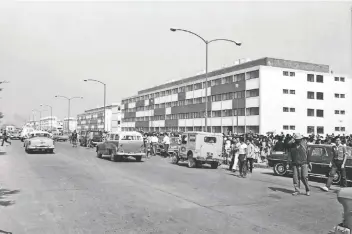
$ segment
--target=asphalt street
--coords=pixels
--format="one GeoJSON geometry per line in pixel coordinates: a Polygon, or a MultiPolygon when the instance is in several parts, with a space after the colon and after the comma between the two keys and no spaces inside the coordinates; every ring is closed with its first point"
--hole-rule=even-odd
{"type": "Polygon", "coordinates": [[[338,203],[334,191],[326,193],[320,191],[318,182],[312,182],[312,192],[310,197],[303,195],[292,197],[292,178],[273,176],[271,169],[257,169],[245,179],[240,178],[226,170],[205,168],[191,169],[183,165],[172,165],[169,160],[157,156],[137,163],[132,159],[127,162],[112,162],[106,159],[98,159],[93,149],[74,148],[68,143],[57,143],[55,154],[25,154],[21,141],[13,141],[12,145],[7,147],[7,153],[0,156],[0,181],[1,185],[0,196],[0,229],[14,234],[31,233],[59,234],[80,233],[84,234],[115,233],[171,233],[215,233],[272,233],[327,233],[342,219],[342,206],[338,203]]]}

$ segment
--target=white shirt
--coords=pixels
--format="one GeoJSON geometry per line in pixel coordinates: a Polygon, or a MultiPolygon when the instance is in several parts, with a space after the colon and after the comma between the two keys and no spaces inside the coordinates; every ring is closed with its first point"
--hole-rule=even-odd
{"type": "Polygon", "coordinates": [[[152,136],[151,138],[151,142],[154,143],[158,143],[158,138],[156,136],[152,136]]]}
{"type": "Polygon", "coordinates": [[[164,144],[170,144],[170,138],[168,136],[164,136],[163,141],[164,144]]]}
{"type": "Polygon", "coordinates": [[[240,145],[239,150],[239,154],[246,154],[247,145],[243,143],[243,144],[240,145]]]}

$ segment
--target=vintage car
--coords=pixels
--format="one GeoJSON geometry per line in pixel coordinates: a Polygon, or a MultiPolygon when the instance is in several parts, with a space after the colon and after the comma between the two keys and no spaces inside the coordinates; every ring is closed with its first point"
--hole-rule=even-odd
{"type": "Polygon", "coordinates": [[[54,141],[51,137],[50,133],[43,131],[34,131],[29,134],[29,136],[24,142],[25,152],[30,153],[35,151],[39,151],[44,152],[53,153],[55,148],[54,143],[54,141]]]}
{"type": "MultiPolygon", "coordinates": [[[[330,169],[329,165],[332,159],[333,155],[332,149],[333,145],[312,144],[308,146],[308,152],[310,160],[312,167],[310,175],[317,176],[328,176],[330,169]]],[[[289,155],[291,153],[278,152],[274,152],[267,157],[268,161],[268,165],[273,168],[274,174],[282,176],[292,173],[292,165],[288,163],[289,155]]],[[[346,171],[347,179],[352,179],[352,159],[351,155],[352,147],[347,147],[347,152],[346,171]]],[[[335,176],[333,183],[337,184],[340,183],[341,177],[339,171],[335,176]]]]}
{"type": "Polygon", "coordinates": [[[106,138],[105,142],[98,144],[96,148],[98,158],[109,157],[113,161],[121,161],[125,158],[130,157],[128,156],[134,157],[137,161],[141,161],[146,154],[146,150],[144,146],[143,136],[138,132],[114,132],[108,134],[106,138]]]}
{"type": "Polygon", "coordinates": [[[21,135],[20,132],[14,132],[10,135],[10,139],[13,140],[20,140],[21,139],[21,135]]]}
{"type": "Polygon", "coordinates": [[[53,140],[58,142],[60,141],[65,142],[69,140],[69,136],[68,135],[58,134],[53,134],[53,140]]]}
{"type": "MultiPolygon", "coordinates": [[[[180,146],[179,137],[170,137],[170,143],[168,151],[168,153],[171,157],[172,156],[175,154],[178,154],[179,144],[180,146]]],[[[163,156],[167,155],[165,153],[165,151],[163,141],[163,137],[159,137],[159,142],[156,148],[156,154],[163,156]]]]}
{"type": "Polygon", "coordinates": [[[90,132],[93,132],[93,136],[92,145],[94,146],[98,145],[98,144],[103,142],[102,134],[101,131],[82,131],[79,138],[80,146],[82,146],[86,147],[88,143],[88,140],[90,132]]]}
{"type": "Polygon", "coordinates": [[[179,147],[179,151],[178,155],[174,155],[172,162],[176,164],[180,161],[187,161],[190,168],[196,167],[200,167],[204,164],[210,164],[213,169],[218,168],[220,161],[221,163],[222,157],[223,135],[219,133],[199,132],[186,132],[182,134],[181,143],[179,147]]]}

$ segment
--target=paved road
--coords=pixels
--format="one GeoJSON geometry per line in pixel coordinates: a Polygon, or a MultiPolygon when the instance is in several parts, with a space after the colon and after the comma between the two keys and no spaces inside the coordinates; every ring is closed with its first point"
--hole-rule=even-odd
{"type": "Polygon", "coordinates": [[[223,169],[190,169],[186,167],[170,164],[168,160],[157,157],[141,162],[114,162],[96,158],[94,150],[82,148],[73,148],[67,143],[57,143],[56,154],[26,154],[20,142],[14,140],[12,146],[7,147],[7,155],[0,155],[0,182],[2,186],[0,200],[0,229],[18,234],[27,233],[39,234],[72,233],[92,234],[109,233],[168,233],[215,233],[279,233],[326,233],[336,224],[341,221],[342,208],[336,200],[336,194],[332,192],[326,193],[319,191],[317,183],[313,183],[312,196],[291,196],[292,179],[273,176],[269,169],[258,169],[246,179],[242,179],[223,169]]]}

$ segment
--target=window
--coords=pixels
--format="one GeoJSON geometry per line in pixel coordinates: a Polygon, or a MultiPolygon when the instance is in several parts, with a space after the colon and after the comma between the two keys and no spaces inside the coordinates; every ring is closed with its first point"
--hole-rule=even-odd
{"type": "Polygon", "coordinates": [[[259,70],[254,70],[256,71],[247,72],[246,75],[246,79],[250,79],[259,78],[259,70]]]}
{"type": "Polygon", "coordinates": [[[212,102],[214,102],[221,101],[222,95],[220,94],[216,95],[213,95],[212,98],[212,102]]]}
{"type": "Polygon", "coordinates": [[[186,92],[191,91],[193,91],[193,85],[187,85],[185,89],[186,92]]]}
{"type": "Polygon", "coordinates": [[[253,107],[251,108],[247,108],[246,115],[250,116],[251,115],[259,115],[259,107],[253,107]]]}
{"type": "Polygon", "coordinates": [[[340,129],[341,131],[345,131],[345,127],[341,127],[340,129]]]}
{"type": "Polygon", "coordinates": [[[340,94],[340,98],[345,98],[345,94],[340,94]]]}
{"type": "Polygon", "coordinates": [[[318,126],[317,129],[317,134],[324,134],[324,127],[322,126],[318,126]]]}
{"type": "Polygon", "coordinates": [[[295,126],[291,125],[290,128],[290,130],[295,130],[295,126]]]}
{"type": "Polygon", "coordinates": [[[202,102],[202,97],[198,97],[200,98],[195,98],[194,100],[194,104],[197,104],[202,102]]]}
{"type": "Polygon", "coordinates": [[[314,74],[307,74],[307,81],[310,82],[314,82],[314,74]]]}
{"type": "Polygon", "coordinates": [[[233,76],[230,76],[223,78],[223,84],[231,83],[233,79],[233,76]]]}
{"type": "Polygon", "coordinates": [[[253,89],[251,90],[247,90],[246,93],[246,97],[255,97],[259,96],[259,89],[253,89]]]}
{"type": "Polygon", "coordinates": [[[334,77],[335,81],[339,81],[339,77],[335,77],[335,79],[334,77]]]}
{"type": "Polygon", "coordinates": [[[341,112],[339,110],[335,110],[335,114],[339,114],[341,112]]]}
{"type": "Polygon", "coordinates": [[[283,71],[283,76],[288,76],[289,74],[289,72],[287,71],[283,71]]]}
{"type": "Polygon", "coordinates": [[[179,87],[178,90],[179,93],[184,92],[185,92],[185,87],[183,86],[181,87],[179,87]]]}
{"type": "Polygon", "coordinates": [[[317,79],[316,82],[321,83],[323,83],[323,76],[321,75],[317,75],[317,79]]]}
{"type": "Polygon", "coordinates": [[[314,116],[314,109],[307,109],[307,116],[314,116]]]}
{"type": "Polygon", "coordinates": [[[318,92],[316,93],[317,97],[318,100],[323,100],[324,98],[324,93],[322,92],[318,92]]]}
{"type": "Polygon", "coordinates": [[[207,143],[216,143],[216,137],[204,137],[204,142],[207,143]]]}
{"type": "Polygon", "coordinates": [[[283,128],[283,130],[288,130],[289,128],[289,126],[288,125],[284,125],[283,128]]]}
{"type": "Polygon", "coordinates": [[[339,127],[335,127],[335,131],[340,131],[340,128],[339,127]]]}
{"type": "Polygon", "coordinates": [[[323,148],[313,148],[312,153],[311,157],[312,156],[319,157],[325,156],[324,157],[328,156],[328,155],[325,149],[323,148]]]}
{"type": "Polygon", "coordinates": [[[290,90],[290,94],[295,94],[295,90],[290,90]]]}
{"type": "Polygon", "coordinates": [[[215,85],[221,85],[221,78],[217,78],[219,79],[214,80],[215,85]]]}
{"type": "Polygon", "coordinates": [[[186,101],[185,104],[188,105],[193,104],[193,99],[186,99],[188,100],[184,100],[186,101]]]}
{"type": "Polygon", "coordinates": [[[204,83],[198,83],[194,85],[194,90],[198,90],[203,88],[202,85],[204,83]]]}
{"type": "Polygon", "coordinates": [[[237,82],[245,80],[245,73],[240,73],[242,74],[238,74],[234,75],[234,82],[237,82]]]}
{"type": "Polygon", "coordinates": [[[213,111],[212,114],[213,117],[221,117],[221,111],[213,111]]]}
{"type": "Polygon", "coordinates": [[[340,113],[340,114],[344,115],[345,114],[345,110],[341,110],[340,113]]]}
{"type": "Polygon", "coordinates": [[[316,112],[316,116],[319,117],[324,117],[324,110],[321,110],[317,109],[316,112]]]}
{"type": "Polygon", "coordinates": [[[290,76],[293,77],[295,76],[295,72],[290,72],[290,76]]]}
{"type": "Polygon", "coordinates": [[[287,107],[283,107],[283,112],[288,112],[289,110],[289,108],[287,107]]]}
{"type": "Polygon", "coordinates": [[[290,112],[295,112],[295,108],[290,108],[290,112]]]}
{"type": "Polygon", "coordinates": [[[283,94],[288,94],[288,89],[283,89],[283,94]]]}
{"type": "Polygon", "coordinates": [[[341,82],[345,82],[345,78],[344,77],[340,77],[340,80],[341,82]]]}
{"type": "Polygon", "coordinates": [[[313,126],[307,126],[307,133],[310,134],[314,134],[314,131],[315,127],[313,126]]]}
{"type": "Polygon", "coordinates": [[[335,98],[339,98],[341,96],[339,94],[335,93],[335,98]]]}
{"type": "Polygon", "coordinates": [[[307,98],[310,99],[314,99],[314,92],[308,91],[307,94],[307,98]]]}

